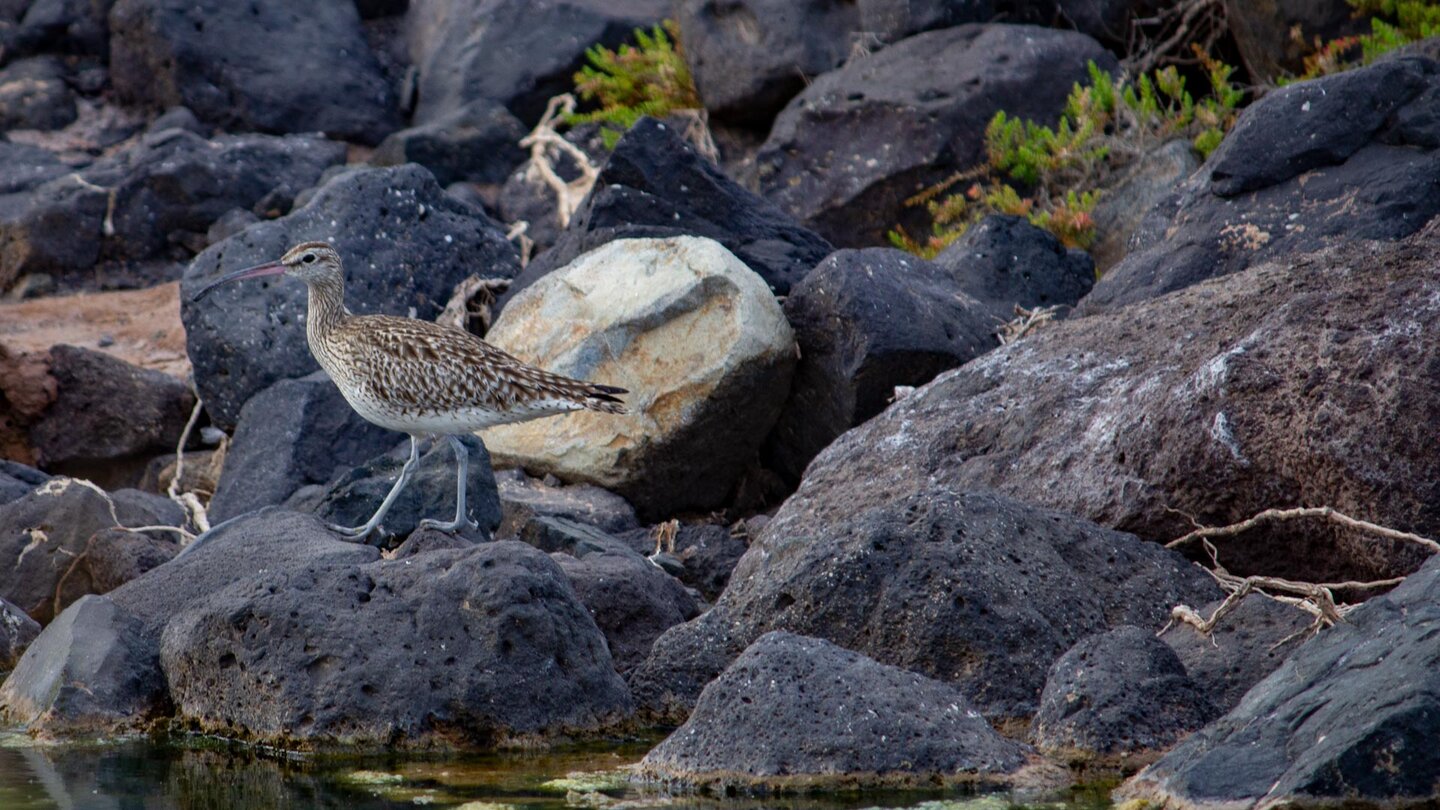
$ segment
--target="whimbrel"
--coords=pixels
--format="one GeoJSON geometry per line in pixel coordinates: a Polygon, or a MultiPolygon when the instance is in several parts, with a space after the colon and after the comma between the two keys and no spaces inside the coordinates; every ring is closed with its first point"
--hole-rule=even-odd
{"type": "Polygon", "coordinates": [[[340,255],[326,242],[305,242],[290,249],[277,261],[234,271],[205,286],[192,297],[197,301],[219,285],[240,279],[283,274],[298,278],[308,285],[307,337],[310,350],[353,409],[368,422],[410,435],[410,454],[397,479],[373,516],[359,527],[329,526],[346,537],[362,539],[375,530],[408,482],[418,462],[417,438],[431,434],[446,435],[457,459],[457,507],[455,519],[447,524],[426,518],[419,525],[449,531],[477,525],[466,516],[466,480],[469,454],[458,436],[488,427],[585,409],[618,414],[625,412],[620,396],[626,389],[576,380],[533,367],[461,329],[420,320],[380,315],[354,315],[344,306],[344,277],[340,255]]]}

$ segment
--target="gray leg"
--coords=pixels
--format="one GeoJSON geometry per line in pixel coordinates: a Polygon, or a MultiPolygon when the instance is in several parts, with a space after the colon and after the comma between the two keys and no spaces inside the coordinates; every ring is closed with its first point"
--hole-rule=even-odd
{"type": "Polygon", "coordinates": [[[363,539],[376,529],[412,476],[419,459],[416,437],[411,435],[410,454],[393,486],[373,516],[362,526],[348,528],[332,524],[327,527],[349,539],[363,539]]]}
{"type": "Polygon", "coordinates": [[[478,528],[478,523],[468,518],[466,504],[466,494],[468,474],[468,450],[457,435],[446,436],[457,459],[457,508],[454,520],[446,523],[431,519],[423,519],[418,526],[422,528],[434,528],[442,531],[453,532],[465,527],[473,530],[478,528]]]}

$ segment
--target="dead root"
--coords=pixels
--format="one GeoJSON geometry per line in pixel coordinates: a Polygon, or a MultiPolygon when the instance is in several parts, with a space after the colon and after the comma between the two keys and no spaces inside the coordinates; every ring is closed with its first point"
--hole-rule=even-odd
{"type": "Polygon", "coordinates": [[[512,282],[505,278],[483,278],[473,274],[456,286],[442,313],[436,318],[436,322],[467,331],[471,320],[479,321],[482,335],[489,330],[494,316],[492,308],[499,296],[509,288],[512,282]]]}
{"type": "Polygon", "coordinates": [[[527,179],[541,181],[554,192],[557,199],[556,214],[559,227],[565,228],[582,201],[595,184],[600,168],[592,163],[584,151],[561,136],[556,127],[565,117],[574,113],[577,102],[572,94],[564,94],[549,99],[544,113],[534,129],[518,143],[530,150],[530,162],[526,172],[527,179]],[[563,154],[569,156],[581,172],[580,176],[568,182],[562,179],[555,170],[554,163],[563,154]]]}
{"type": "Polygon", "coordinates": [[[1402,583],[1405,576],[1380,580],[1313,583],[1266,576],[1241,577],[1228,572],[1220,562],[1211,538],[1233,536],[1267,523],[1318,518],[1380,537],[1418,545],[1432,553],[1440,552],[1440,542],[1413,533],[1400,531],[1348,516],[1329,506],[1265,510],[1244,521],[1220,527],[1200,527],[1166,544],[1169,549],[1199,541],[1212,563],[1206,571],[1228,595],[1207,618],[1188,605],[1180,604],[1172,608],[1170,622],[1161,630],[1161,634],[1177,623],[1189,625],[1203,636],[1209,637],[1217,625],[1251,593],[1305,611],[1313,617],[1311,625],[1273,645],[1272,651],[1299,637],[1308,637],[1344,621],[1344,617],[1358,605],[1337,600],[1335,593],[1360,593],[1394,587],[1402,583]]]}
{"type": "Polygon", "coordinates": [[[1016,304],[1014,308],[1015,317],[1009,321],[1004,323],[996,333],[1000,345],[1004,346],[1015,342],[1044,324],[1053,321],[1060,308],[1059,306],[1039,307],[1032,309],[1027,309],[1016,304]]]}

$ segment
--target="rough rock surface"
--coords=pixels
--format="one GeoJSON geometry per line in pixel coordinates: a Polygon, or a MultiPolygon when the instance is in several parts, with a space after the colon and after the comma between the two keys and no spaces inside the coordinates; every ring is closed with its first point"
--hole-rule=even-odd
{"type": "Polygon", "coordinates": [[[29,190],[70,172],[70,167],[65,164],[51,151],[32,145],[0,140],[0,196],[29,190]]]}
{"type": "Polygon", "coordinates": [[[209,140],[186,130],[170,129],[144,137],[137,146],[100,160],[76,174],[68,172],[26,194],[0,198],[0,283],[20,273],[90,273],[100,260],[145,260],[165,257],[176,247],[195,243],[220,216],[235,208],[249,208],[269,199],[289,200],[319,179],[326,167],[344,161],[344,145],[309,136],[226,135],[209,140]]]}
{"type": "Polygon", "coordinates": [[[1097,240],[1086,251],[1092,256],[1098,273],[1102,276],[1129,254],[1131,242],[1139,230],[1146,214],[1174,192],[1202,163],[1189,141],[1173,140],[1144,154],[1102,195],[1092,214],[1096,226],[1097,240]]]}
{"type": "Polygon", "coordinates": [[[395,447],[401,435],[366,422],[349,406],[323,371],[300,380],[282,380],[252,397],[243,407],[225,459],[223,471],[207,512],[213,524],[261,507],[281,504],[306,484],[326,484],[341,473],[395,447]]]}
{"type": "Polygon", "coordinates": [[[647,661],[629,675],[639,705],[660,717],[682,719],[703,687],[754,639],[774,628],[814,635],[895,666],[953,683],[978,710],[998,724],[1028,719],[1037,706],[1048,667],[1082,637],[1123,624],[1159,627],[1175,602],[1214,598],[1219,592],[1209,578],[1174,552],[1075,518],[986,493],[953,491],[912,479],[906,492],[880,481],[843,489],[812,474],[765,528],[738,565],[724,594],[708,613],[659,637],[647,661]]]}
{"type": "Polygon", "coordinates": [[[41,625],[19,608],[0,597],[0,671],[13,670],[23,652],[41,631],[41,625]]]}
{"type": "Polygon", "coordinates": [[[791,291],[784,304],[785,315],[795,331],[799,354],[790,396],[766,445],[767,463],[794,482],[812,458],[840,434],[881,412],[893,400],[896,385],[918,386],[998,345],[994,334],[998,324],[987,306],[969,295],[952,274],[932,263],[893,248],[875,248],[860,250],[843,249],[830,255],[791,291]]]}
{"type": "Polygon", "coordinates": [[[432,122],[393,133],[383,141],[372,156],[370,162],[380,166],[418,163],[431,171],[442,186],[461,181],[502,184],[514,168],[528,157],[518,144],[528,130],[498,102],[487,99],[477,99],[432,122]]]}
{"type": "Polygon", "coordinates": [[[300,10],[287,0],[253,0],[245,4],[216,0],[117,0],[111,12],[110,71],[116,93],[126,102],[162,107],[184,104],[201,119],[221,127],[283,133],[319,131],[336,138],[375,144],[401,125],[394,96],[367,41],[353,0],[318,0],[300,10]]]}
{"type": "Polygon", "coordinates": [[[1433,559],[1390,594],[1373,599],[1292,653],[1277,670],[1254,687],[1233,711],[1190,737],[1121,788],[1124,798],[1151,798],[1197,808],[1357,803],[1434,803],[1439,796],[1434,775],[1440,772],[1440,748],[1430,743],[1440,708],[1440,559],[1433,559]]]}
{"type": "MultiPolygon", "coordinates": [[[[983,487],[1162,542],[1188,533],[1192,519],[1214,527],[1247,519],[1267,508],[1323,504],[1383,525],[1432,536],[1440,532],[1439,459],[1425,449],[1430,428],[1440,417],[1440,393],[1424,370],[1440,366],[1440,346],[1424,337],[1440,313],[1440,271],[1432,262],[1440,232],[1429,231],[1402,243],[1363,242],[1274,262],[1110,314],[1062,321],[946,374],[831,445],[810,467],[805,488],[818,503],[863,489],[878,494],[910,491],[917,479],[960,488],[983,487]]],[[[1221,561],[1232,571],[1328,581],[1382,577],[1411,570],[1424,558],[1414,546],[1355,535],[1332,525],[1312,522],[1271,526],[1217,542],[1221,561]]]]}
{"type": "Polygon", "coordinates": [[[789,385],[795,352],[792,331],[764,281],[716,242],[691,236],[659,240],[623,240],[607,244],[529,287],[506,306],[486,338],[524,360],[566,375],[628,388],[627,415],[582,412],[487,429],[482,434],[497,463],[599,485],[625,496],[642,515],[667,515],[680,510],[713,508],[723,502],[773,423],[789,385]]]}
{"type": "Polygon", "coordinates": [[[831,245],[772,204],[746,190],[700,156],[669,123],[646,118],[641,120],[621,139],[603,167],[593,189],[555,245],[532,262],[518,278],[510,296],[537,279],[601,245],[622,238],[656,238],[683,235],[707,237],[721,243],[764,279],[777,294],[783,295],[833,249],[831,245]]]}
{"type": "Polygon", "coordinates": [[[1083,639],[1063,655],[1051,667],[1031,729],[1031,740],[1043,751],[1062,755],[1079,753],[1115,757],[1156,754],[1217,717],[1220,713],[1203,686],[1190,678],[1176,653],[1148,629],[1125,626],[1083,639]]]}
{"type": "Polygon", "coordinates": [[[109,31],[106,17],[115,0],[22,0],[19,23],[9,44],[19,53],[64,52],[104,56],[107,52],[109,31]]]}
{"type": "Polygon", "coordinates": [[[16,500],[30,493],[50,479],[49,475],[39,470],[14,461],[0,459],[0,505],[16,500]]]}
{"type": "Polygon", "coordinates": [[[780,631],[762,635],[703,691],[690,718],[644,758],[639,769],[644,776],[717,789],[930,784],[997,778],[1021,770],[1031,749],[999,735],[971,707],[962,691],[949,684],[878,662],[825,641],[780,631]]]}
{"type": "Polygon", "coordinates": [[[425,0],[413,3],[406,18],[411,61],[419,70],[416,123],[429,123],[480,97],[502,101],[528,128],[538,121],[549,98],[574,88],[572,76],[585,62],[585,50],[596,43],[612,48],[631,40],[634,29],[659,23],[670,13],[670,0],[425,0]]]}
{"type": "Polygon", "coordinates": [[[281,379],[302,376],[319,369],[308,349],[303,321],[307,298],[305,284],[287,279],[233,284],[216,290],[199,303],[189,300],[200,286],[228,271],[280,257],[290,246],[306,240],[329,240],[347,258],[347,301],[353,312],[404,315],[414,306],[417,318],[432,319],[441,312],[455,285],[482,266],[487,276],[511,277],[519,270],[516,253],[498,226],[481,211],[448,197],[424,168],[411,165],[393,168],[360,170],[344,173],[325,185],[300,209],[278,220],[258,224],[200,254],[187,270],[182,285],[181,311],[198,390],[215,425],[232,429],[246,400],[281,379]]]}
{"type": "Polygon", "coordinates": [[[935,264],[952,275],[960,288],[984,306],[991,332],[1016,316],[1015,308],[1074,307],[1092,288],[1095,281],[1095,264],[1083,250],[1065,248],[1055,236],[1018,217],[992,214],[976,224],[933,259],[935,264]]]}
{"type": "Polygon", "coordinates": [[[435,550],[404,559],[343,566],[312,565],[260,574],[191,605],[170,621],[162,640],[161,661],[178,714],[199,727],[256,740],[307,746],[352,745],[486,747],[567,732],[582,733],[604,729],[630,713],[630,696],[614,671],[604,639],[555,563],[527,545],[503,541],[457,550],[435,550]]]}
{"type": "Polygon", "coordinates": [[[66,82],[64,64],[54,57],[36,57],[12,62],[0,70],[0,131],[23,129],[50,130],[59,129],[73,122],[77,116],[74,93],[66,82]]]}
{"type": "Polygon", "coordinates": [[[1082,312],[1090,313],[1113,309],[1259,264],[1329,245],[1364,239],[1399,239],[1417,231],[1440,210],[1440,119],[1433,112],[1440,95],[1440,64],[1427,59],[1398,59],[1283,88],[1250,105],[1207,163],[1149,214],[1137,233],[1137,248],[1108,272],[1082,304],[1082,312]]]}
{"type": "MultiPolygon", "coordinates": [[[[52,618],[57,611],[90,591],[94,584],[86,566],[66,577],[77,558],[91,549],[98,560],[110,553],[102,531],[116,526],[102,494],[69,478],[55,478],[28,495],[0,506],[0,595],[43,623],[52,618]]],[[[121,490],[110,494],[120,524],[127,526],[178,526],[183,518],[180,508],[166,498],[133,490],[121,490]]],[[[178,548],[173,535],[165,532],[145,542],[167,545],[172,556],[178,548]]]]}
{"type": "Polygon", "coordinates": [[[616,669],[623,675],[646,658],[655,639],[671,627],[693,618],[701,612],[697,601],[683,585],[619,540],[603,537],[600,548],[579,549],[551,555],[566,575],[580,600],[605,636],[616,669]]]}
{"type": "MultiPolygon", "coordinates": [[[[699,591],[706,599],[714,601],[723,592],[737,563],[748,548],[747,535],[740,534],[723,525],[681,523],[675,528],[673,550],[669,547],[662,548],[657,562],[670,571],[670,561],[678,566],[672,573],[683,582],[699,591]]],[[[660,525],[623,533],[620,537],[633,549],[648,556],[655,553],[660,525]]]]}
{"type": "Polygon", "coordinates": [[[903,204],[907,198],[956,171],[970,168],[983,160],[983,132],[996,111],[1049,124],[1058,117],[1072,83],[1085,79],[1087,60],[1112,70],[1116,60],[1096,42],[1083,34],[1005,24],[971,24],[918,34],[817,78],[781,112],[756,160],[761,193],[839,247],[861,247],[885,243],[886,231],[916,210],[903,204]]]}
{"type": "Polygon", "coordinates": [[[50,471],[83,476],[104,486],[115,485],[106,477],[117,474],[115,465],[141,464],[154,454],[174,450],[194,404],[194,397],[184,383],[169,375],[140,368],[100,352],[61,344],[50,349],[49,374],[56,382],[56,397],[30,429],[31,441],[38,452],[41,465],[50,471]]]}
{"type": "MultiPolygon", "coordinates": [[[[423,453],[408,485],[394,503],[378,530],[381,536],[405,537],[417,528],[420,521],[426,518],[448,521],[456,514],[456,460],[448,441],[438,441],[423,453]]],[[[409,453],[409,440],[404,440],[400,446],[340,475],[326,487],[315,508],[316,515],[327,522],[345,526],[361,526],[371,517],[392,487],[409,453]]],[[[459,533],[472,540],[489,540],[500,523],[501,513],[489,457],[483,445],[475,437],[462,438],[469,451],[467,486],[467,515],[478,523],[478,529],[464,529],[459,533]]],[[[289,503],[293,507],[310,499],[302,497],[289,503]]]]}
{"type": "Polygon", "coordinates": [[[153,651],[140,642],[142,622],[104,596],[88,595],[69,607],[36,638],[0,688],[0,719],[27,727],[35,734],[50,737],[108,734],[141,729],[146,721],[164,708],[165,698],[153,651]]]}
{"type": "Polygon", "coordinates": [[[633,507],[622,497],[596,486],[584,484],[564,485],[530,477],[521,470],[513,469],[497,473],[495,477],[503,516],[495,535],[500,538],[511,538],[518,534],[528,522],[540,517],[560,517],[595,527],[607,533],[619,533],[637,529],[639,524],[633,507]]]}
{"type": "MultiPolygon", "coordinates": [[[[1244,598],[1232,612],[1226,615],[1207,638],[1187,625],[1177,624],[1160,636],[1177,654],[1191,678],[1204,689],[1221,711],[1228,711],[1237,705],[1249,689],[1274,671],[1308,637],[1307,630],[1314,618],[1295,607],[1253,594],[1244,598]]],[[[1194,606],[1202,616],[1210,617],[1221,603],[1217,601],[1203,606],[1194,606]]]]}

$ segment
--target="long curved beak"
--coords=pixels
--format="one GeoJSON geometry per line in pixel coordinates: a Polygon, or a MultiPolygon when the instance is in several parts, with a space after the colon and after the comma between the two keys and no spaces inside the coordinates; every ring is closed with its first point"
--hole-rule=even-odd
{"type": "Polygon", "coordinates": [[[192,296],[192,301],[199,301],[216,287],[226,283],[242,279],[261,276],[282,274],[288,269],[285,265],[276,261],[234,271],[223,276],[207,285],[192,296]]]}

